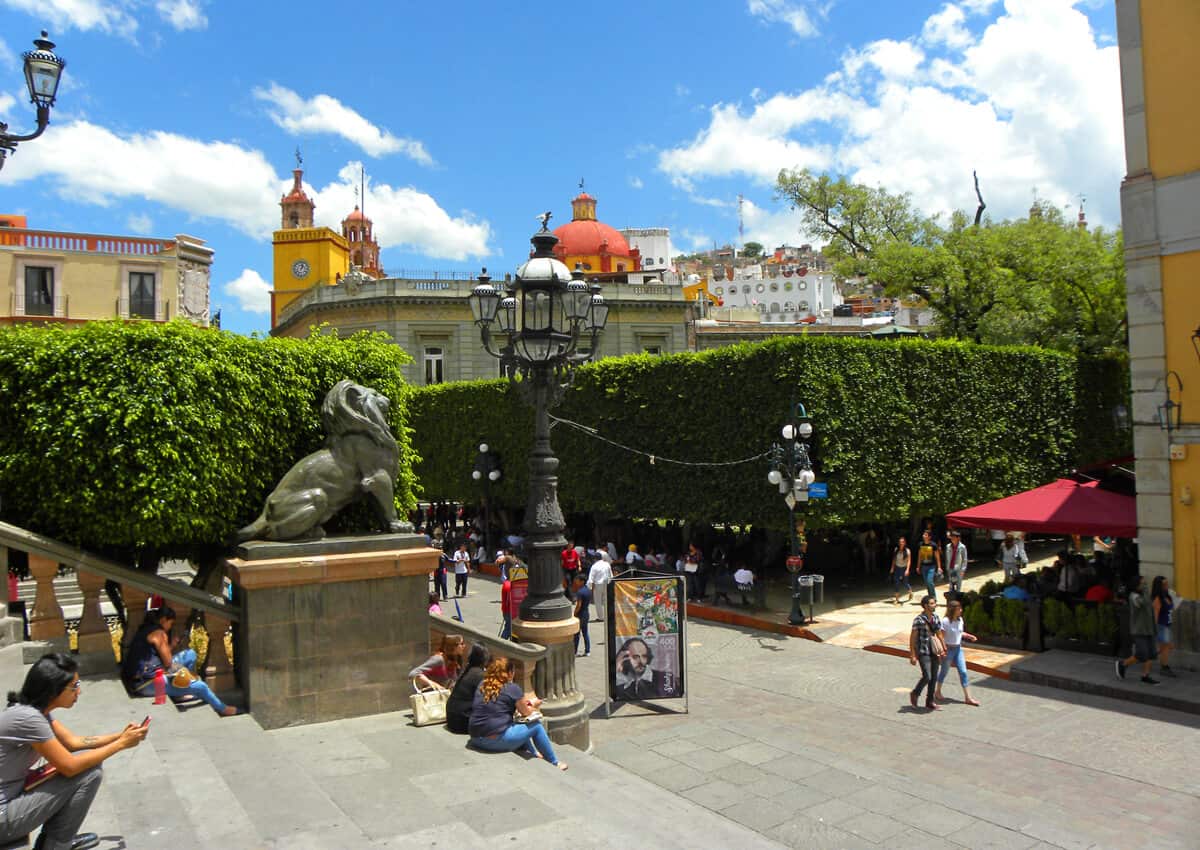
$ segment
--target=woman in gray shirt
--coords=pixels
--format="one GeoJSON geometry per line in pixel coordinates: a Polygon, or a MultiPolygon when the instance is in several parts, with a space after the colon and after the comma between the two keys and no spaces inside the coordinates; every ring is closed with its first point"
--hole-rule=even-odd
{"type": "Polygon", "coordinates": [[[98,844],[95,834],[76,835],[98,790],[102,776],[99,764],[117,752],[138,745],[146,735],[147,727],[131,724],[118,734],[78,737],[50,714],[56,709],[70,709],[79,698],[80,684],[75,660],[67,654],[54,653],[43,656],[30,668],[20,692],[9,692],[7,709],[0,713],[0,842],[17,840],[42,827],[34,850],[85,850],[98,844]],[[34,787],[30,770],[40,758],[46,761],[51,776],[34,787]]]}

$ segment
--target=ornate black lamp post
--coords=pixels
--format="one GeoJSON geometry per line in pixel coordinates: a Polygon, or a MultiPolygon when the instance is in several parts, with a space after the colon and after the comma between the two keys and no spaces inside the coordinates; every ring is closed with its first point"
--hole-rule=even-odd
{"type": "Polygon", "coordinates": [[[48,40],[46,31],[41,31],[41,38],[33,40],[37,50],[23,52],[24,72],[31,101],[36,107],[37,128],[33,133],[25,135],[13,135],[8,133],[8,125],[0,121],[0,168],[2,168],[8,154],[15,152],[18,143],[35,139],[43,133],[49,122],[49,112],[54,103],[65,61],[53,53],[54,43],[48,40]]]}
{"type": "Polygon", "coordinates": [[[609,313],[597,285],[589,287],[579,266],[573,275],[552,253],[558,239],[548,230],[549,213],[545,214],[542,229],[530,239],[535,249],[505,291],[493,285],[485,270],[468,299],[486,351],[500,360],[503,370],[535,412],[533,443],[529,459],[529,492],[525,516],[526,546],[530,568],[528,592],[513,626],[516,636],[548,646],[548,656],[535,673],[535,690],[545,701],[542,710],[553,738],[587,744],[587,715],[576,683],[572,638],[578,629],[571,602],[562,594],[560,554],[565,545],[563,516],[557,499],[557,459],[551,450],[549,408],[560,402],[576,368],[592,358],[609,313]]]}
{"type": "Polygon", "coordinates": [[[792,417],[780,430],[784,443],[774,443],[769,456],[771,467],[767,477],[770,484],[777,487],[789,507],[789,551],[788,568],[792,575],[792,607],[788,621],[794,625],[804,624],[805,620],[801,607],[799,587],[800,549],[795,516],[797,504],[809,501],[808,488],[815,480],[809,450],[808,441],[813,433],[813,428],[803,404],[795,404],[792,417]]]}
{"type": "Polygon", "coordinates": [[[490,485],[494,482],[499,481],[502,476],[499,457],[497,453],[492,450],[487,442],[481,441],[478,446],[478,453],[472,475],[472,479],[483,484],[483,495],[484,547],[489,557],[493,556],[491,532],[491,508],[490,485]]]}

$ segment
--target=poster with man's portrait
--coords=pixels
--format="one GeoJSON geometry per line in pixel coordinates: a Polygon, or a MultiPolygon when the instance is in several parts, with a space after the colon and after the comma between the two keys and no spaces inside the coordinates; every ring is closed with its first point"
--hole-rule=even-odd
{"type": "Polygon", "coordinates": [[[680,698],[684,697],[683,579],[675,577],[615,578],[608,586],[609,599],[608,644],[612,655],[608,686],[610,699],[614,701],[641,701],[680,698]]]}

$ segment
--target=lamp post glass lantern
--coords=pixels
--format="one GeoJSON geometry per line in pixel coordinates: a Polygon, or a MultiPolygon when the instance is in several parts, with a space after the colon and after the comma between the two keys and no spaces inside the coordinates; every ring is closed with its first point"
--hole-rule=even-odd
{"type": "Polygon", "coordinates": [[[49,40],[47,32],[43,30],[40,38],[33,40],[36,49],[22,53],[27,91],[36,110],[36,130],[26,135],[8,134],[8,124],[0,121],[0,169],[9,154],[14,153],[18,143],[35,139],[43,133],[49,122],[49,113],[54,104],[65,61],[53,52],[55,44],[49,40]]]}
{"type": "MultiPolygon", "coordinates": [[[[800,572],[803,564],[800,539],[796,527],[796,509],[799,504],[808,502],[808,487],[816,480],[812,468],[809,442],[813,433],[813,427],[803,403],[792,406],[792,417],[780,430],[783,443],[775,442],[769,453],[770,469],[766,479],[784,498],[789,510],[789,549],[788,568],[792,575],[792,606],[788,622],[798,626],[806,621],[801,609],[800,572]]],[[[810,595],[810,615],[812,598],[810,595]]]]}

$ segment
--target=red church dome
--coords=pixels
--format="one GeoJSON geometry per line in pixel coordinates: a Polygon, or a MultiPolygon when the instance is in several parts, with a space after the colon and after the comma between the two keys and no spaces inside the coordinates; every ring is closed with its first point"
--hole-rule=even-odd
{"type": "Polygon", "coordinates": [[[572,200],[573,220],[555,230],[554,235],[560,240],[553,250],[560,256],[598,255],[605,254],[622,257],[631,257],[631,252],[628,243],[624,236],[614,228],[596,219],[596,199],[586,193],[582,193],[572,200]]]}
{"type": "Polygon", "coordinates": [[[621,233],[605,223],[593,220],[575,220],[559,227],[553,233],[560,240],[555,249],[556,253],[570,256],[608,254],[624,257],[630,256],[630,249],[627,241],[621,233]]]}

